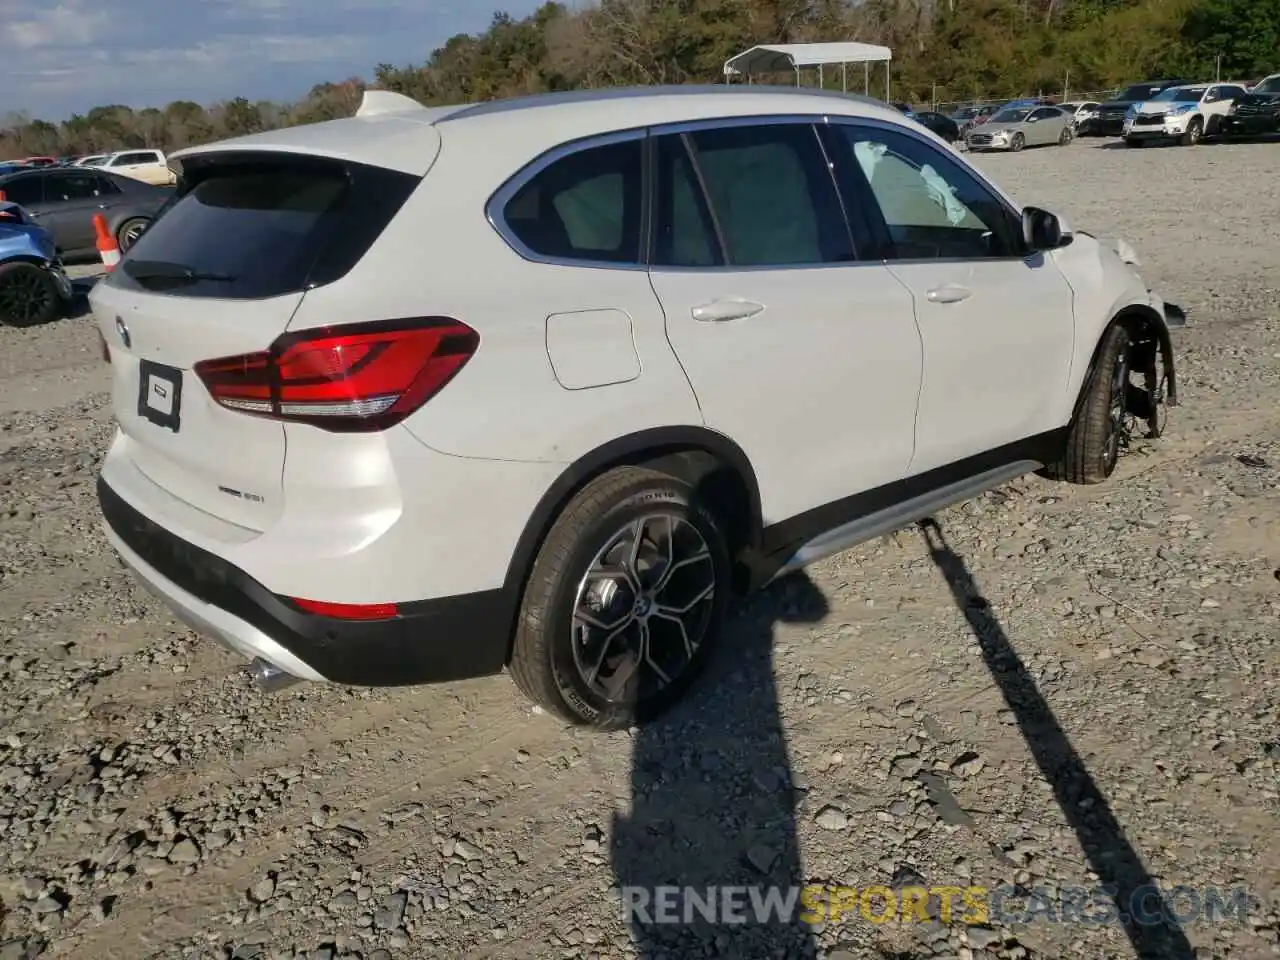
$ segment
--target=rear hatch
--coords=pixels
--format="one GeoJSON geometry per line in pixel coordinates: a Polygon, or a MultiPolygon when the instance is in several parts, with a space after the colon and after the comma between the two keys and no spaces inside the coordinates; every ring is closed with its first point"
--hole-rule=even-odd
{"type": "Polygon", "coordinates": [[[418,176],[357,163],[277,152],[200,153],[186,160],[178,193],[91,296],[92,307],[111,354],[114,412],[125,437],[124,453],[144,476],[165,492],[200,511],[249,530],[264,531],[283,509],[282,480],[287,436],[280,420],[216,404],[196,367],[203,361],[228,358],[218,369],[250,369],[285,331],[308,289],[341,278],[361,258],[421,180],[418,176]]]}

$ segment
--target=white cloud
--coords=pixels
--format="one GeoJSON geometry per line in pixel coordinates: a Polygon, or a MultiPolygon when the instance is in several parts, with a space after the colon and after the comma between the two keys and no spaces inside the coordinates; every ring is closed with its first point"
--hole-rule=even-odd
{"type": "MultiPolygon", "coordinates": [[[[100,40],[109,24],[109,13],[100,9],[83,9],[74,4],[65,3],[41,10],[33,4],[25,8],[26,19],[14,19],[5,26],[4,34],[8,46],[27,51],[50,47],[83,46],[100,40]]],[[[10,19],[7,11],[3,19],[10,19]]]]}
{"type": "Polygon", "coordinates": [[[250,61],[256,64],[269,63],[319,63],[343,59],[363,50],[367,44],[366,38],[357,37],[321,37],[278,35],[257,35],[253,36],[226,36],[184,47],[125,50],[116,55],[121,65],[200,65],[220,68],[239,61],[250,61]]]}
{"type": "MultiPolygon", "coordinates": [[[[163,0],[0,0],[0,116],[12,109],[57,119],[102,103],[147,104],[182,98],[206,102],[242,95],[255,99],[293,99],[317,83],[370,72],[378,62],[421,63],[434,48],[459,31],[484,29],[490,16],[467,0],[163,0]]],[[[541,0],[505,0],[497,4],[518,16],[533,9],[541,0]]]]}

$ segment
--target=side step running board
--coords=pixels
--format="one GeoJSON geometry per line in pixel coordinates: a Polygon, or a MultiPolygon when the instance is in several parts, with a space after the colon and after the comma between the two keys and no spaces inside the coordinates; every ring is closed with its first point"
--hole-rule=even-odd
{"type": "Polygon", "coordinates": [[[903,528],[949,506],[968,500],[1000,485],[1041,468],[1043,464],[1035,461],[1025,460],[1011,463],[936,489],[920,496],[856,519],[818,536],[806,543],[774,576],[775,580],[856,545],[903,528]]]}

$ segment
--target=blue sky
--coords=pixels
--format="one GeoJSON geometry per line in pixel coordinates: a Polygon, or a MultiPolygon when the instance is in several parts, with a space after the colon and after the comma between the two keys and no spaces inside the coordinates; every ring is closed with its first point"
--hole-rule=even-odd
{"type": "MultiPolygon", "coordinates": [[[[495,10],[492,0],[187,0],[0,0],[0,119],[12,110],[55,121],[102,104],[121,103],[135,107],[158,106],[179,98],[207,103],[242,95],[252,99],[297,99],[316,83],[357,75],[370,77],[376,63],[419,63],[454,33],[483,31],[495,10]]],[[[518,17],[535,10],[538,0],[512,0],[495,5],[518,17]]]]}

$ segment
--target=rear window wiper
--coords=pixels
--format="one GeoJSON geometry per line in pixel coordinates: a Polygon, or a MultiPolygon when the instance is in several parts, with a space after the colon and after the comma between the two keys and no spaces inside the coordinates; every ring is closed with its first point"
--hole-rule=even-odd
{"type": "Polygon", "coordinates": [[[139,281],[150,280],[160,280],[182,282],[234,282],[238,277],[225,273],[202,271],[182,264],[159,261],[136,261],[122,265],[123,269],[132,278],[139,281]]]}

